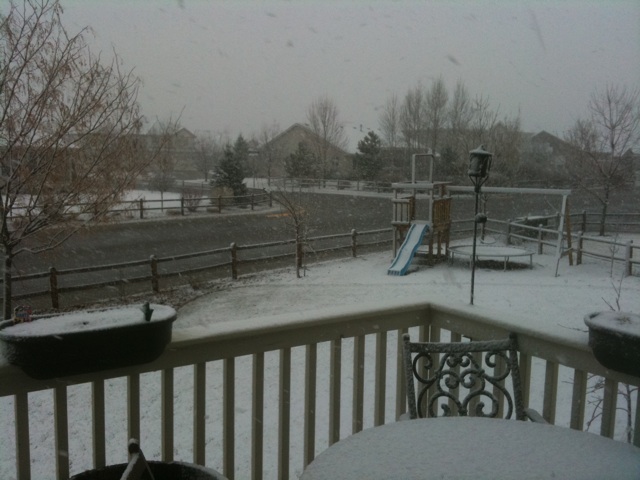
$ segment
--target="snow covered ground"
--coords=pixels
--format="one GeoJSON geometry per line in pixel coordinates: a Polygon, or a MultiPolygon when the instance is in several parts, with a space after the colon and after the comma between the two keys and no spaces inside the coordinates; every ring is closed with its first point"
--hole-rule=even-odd
{"type": "MultiPolygon", "coordinates": [[[[297,279],[291,267],[226,283],[180,308],[174,328],[180,329],[217,322],[234,322],[251,319],[269,322],[270,316],[293,315],[300,312],[335,310],[426,300],[462,306],[469,304],[470,272],[466,261],[413,268],[407,276],[388,276],[386,272],[391,262],[391,251],[309,265],[304,278],[297,279]]],[[[475,308],[508,311],[518,321],[542,330],[586,339],[587,330],[582,317],[590,312],[604,310],[619,303],[622,310],[640,313],[640,276],[623,277],[620,265],[611,270],[606,261],[585,258],[582,266],[569,266],[567,258],[561,260],[558,277],[554,276],[556,263],[551,247],[545,255],[533,255],[533,270],[527,267],[509,270],[480,268],[475,271],[475,308]]],[[[53,392],[40,392],[29,395],[33,479],[52,479],[54,456],[53,392]]],[[[91,438],[90,385],[69,387],[70,451],[72,474],[91,468],[91,438]]],[[[248,478],[250,462],[250,359],[242,358],[236,362],[236,478],[248,478]]],[[[107,406],[107,463],[120,463],[126,460],[126,379],[116,379],[105,383],[107,406]]],[[[175,373],[175,460],[192,460],[192,432],[193,374],[191,368],[180,368],[175,373]]],[[[160,419],[159,373],[142,375],[142,448],[149,459],[160,459],[160,419]]],[[[207,464],[221,470],[221,397],[222,367],[219,361],[207,368],[207,464]]],[[[277,384],[275,380],[265,387],[265,478],[277,478],[277,384]]],[[[14,479],[13,399],[1,398],[0,404],[0,479],[14,479]]],[[[571,388],[567,372],[560,371],[567,389],[559,392],[558,424],[567,426],[571,388]]],[[[326,448],[326,428],[321,419],[326,418],[327,402],[318,401],[317,452],[326,448]]],[[[292,446],[299,447],[302,436],[302,418],[294,414],[291,428],[292,446]]],[[[278,375],[277,352],[266,356],[265,376],[278,375]]],[[[292,412],[302,412],[302,388],[292,393],[292,412]]],[[[294,477],[302,472],[301,455],[291,458],[294,477]]],[[[532,391],[532,407],[541,410],[541,396],[532,391]]],[[[351,432],[348,415],[343,415],[342,436],[351,432]]],[[[365,406],[365,427],[372,425],[371,408],[365,406]]],[[[387,419],[392,418],[394,399],[389,397],[387,419]]],[[[302,378],[294,371],[291,385],[301,385],[302,378]]],[[[320,371],[318,381],[319,387],[327,381],[326,372],[320,371]]],[[[348,409],[349,388],[344,387],[343,404],[348,409]]],[[[294,364],[304,352],[293,349],[294,364]]],[[[349,364],[349,349],[345,347],[343,363],[349,364]]],[[[319,359],[327,359],[327,352],[320,348],[319,359]]]]}

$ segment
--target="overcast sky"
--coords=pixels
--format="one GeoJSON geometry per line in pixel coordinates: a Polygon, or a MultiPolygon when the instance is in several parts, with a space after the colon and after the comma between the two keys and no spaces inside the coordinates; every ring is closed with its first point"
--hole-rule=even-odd
{"type": "Polygon", "coordinates": [[[352,144],[370,129],[378,129],[378,118],[385,101],[394,93],[400,98],[419,83],[427,87],[441,74],[450,92],[461,78],[473,95],[485,95],[505,116],[520,113],[525,131],[545,130],[561,136],[585,111],[591,92],[610,83],[640,86],[640,0],[520,1],[289,1],[105,0],[97,1],[63,0],[65,24],[71,32],[89,24],[95,31],[95,49],[117,51],[128,67],[133,67],[145,83],[139,100],[148,119],[176,117],[182,111],[181,124],[191,130],[228,131],[231,136],[256,134],[263,124],[277,123],[282,129],[306,120],[306,109],[317,96],[326,94],[336,103],[352,144]]]}

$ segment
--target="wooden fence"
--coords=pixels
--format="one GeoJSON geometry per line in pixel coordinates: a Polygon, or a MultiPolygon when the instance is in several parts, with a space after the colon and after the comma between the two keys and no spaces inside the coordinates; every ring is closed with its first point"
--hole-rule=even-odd
{"type": "MultiPolygon", "coordinates": [[[[126,286],[147,284],[152,292],[160,292],[162,280],[173,279],[173,283],[189,283],[191,275],[207,273],[211,277],[227,275],[233,279],[238,278],[241,265],[263,263],[272,265],[277,261],[295,257],[295,239],[251,245],[239,245],[234,242],[230,246],[205,251],[165,257],[154,257],[128,262],[61,270],[52,265],[48,271],[13,277],[14,284],[40,281],[40,287],[14,296],[15,301],[35,298],[47,298],[51,308],[62,308],[61,294],[101,289],[116,289],[122,296],[126,286]],[[242,258],[241,252],[261,252],[252,258],[242,258]],[[83,273],[84,278],[73,281],[60,281],[83,273]],[[196,266],[184,265],[190,260],[195,260],[196,266]],[[87,274],[95,274],[91,280],[86,279],[87,274]],[[278,246],[280,251],[272,253],[278,246]],[[163,271],[159,265],[167,266],[163,271]],[[285,249],[293,244],[292,250],[285,249]]],[[[563,254],[571,254],[569,261],[581,264],[585,256],[607,261],[611,265],[622,264],[625,275],[640,274],[640,245],[634,245],[632,241],[622,241],[616,237],[602,237],[590,236],[580,230],[568,237],[564,235],[562,241],[563,254]]],[[[503,221],[492,219],[481,229],[481,239],[486,234],[503,235],[507,244],[519,241],[533,243],[539,255],[547,248],[557,248],[558,240],[557,224],[559,220],[557,214],[503,221]]],[[[308,238],[305,251],[309,254],[318,254],[350,249],[353,256],[357,255],[358,248],[372,245],[379,246],[391,243],[392,235],[382,238],[393,230],[385,229],[346,233],[308,238]],[[367,237],[375,239],[367,243],[359,241],[358,237],[367,237]],[[341,239],[350,238],[349,244],[340,244],[341,239]]],[[[451,238],[467,236],[473,231],[473,219],[452,221],[451,238]]],[[[270,194],[260,195],[247,195],[245,204],[252,207],[259,202],[272,201],[270,194]]],[[[590,224],[588,212],[573,215],[572,224],[584,228],[590,224]]],[[[640,214],[610,214],[612,218],[640,218],[640,214]]],[[[180,203],[181,211],[190,207],[183,197],[180,203]]],[[[640,222],[631,221],[630,227],[640,227],[640,222]]],[[[151,209],[140,206],[140,215],[151,209]]],[[[219,205],[234,197],[222,197],[219,205]]]]}
{"type": "Polygon", "coordinates": [[[165,211],[170,215],[184,215],[188,212],[193,213],[205,211],[211,213],[222,213],[223,209],[236,208],[248,208],[252,210],[259,205],[273,206],[273,201],[271,193],[263,191],[242,196],[198,196],[184,195],[177,199],[155,200],[147,200],[143,198],[122,203],[120,207],[111,210],[110,214],[116,216],[121,215],[131,218],[136,217],[143,219],[148,212],[159,211],[165,211]]]}
{"type": "MultiPolygon", "coordinates": [[[[152,212],[160,211],[170,215],[182,215],[199,212],[220,213],[224,210],[235,208],[248,208],[252,210],[259,205],[273,206],[272,193],[258,190],[243,196],[202,196],[186,193],[179,198],[148,200],[144,198],[122,202],[116,207],[108,211],[108,215],[112,217],[135,218],[144,219],[152,212]]],[[[83,211],[88,204],[79,203],[68,205],[68,215],[76,215],[72,212],[83,211]]],[[[8,218],[12,219],[23,215],[22,210],[18,209],[10,214],[8,218]]]]}
{"type": "MultiPolygon", "coordinates": [[[[176,279],[178,283],[188,283],[190,275],[217,270],[236,280],[240,274],[240,268],[244,265],[260,263],[272,263],[276,261],[295,257],[296,240],[284,240],[260,244],[240,245],[234,242],[229,246],[205,251],[162,257],[151,256],[147,259],[120,263],[60,270],[53,266],[46,272],[12,277],[13,284],[48,279],[48,287],[12,296],[14,301],[39,297],[49,297],[51,308],[57,309],[71,306],[62,304],[61,295],[77,292],[109,288],[116,289],[135,284],[147,284],[147,290],[156,293],[161,291],[161,280],[176,279]],[[74,283],[61,286],[61,278],[76,275],[97,273],[100,278],[96,282],[85,278],[79,279],[74,283]],[[241,252],[255,251],[260,253],[252,258],[242,258],[241,252]],[[195,266],[184,265],[186,260],[198,259],[195,266]],[[167,268],[163,271],[158,267],[162,264],[173,264],[173,269],[167,268]],[[272,253],[275,247],[282,247],[279,253],[272,253]],[[293,246],[288,252],[286,246],[293,246]]],[[[305,256],[334,253],[348,250],[351,256],[356,257],[361,249],[368,247],[379,247],[390,243],[392,228],[357,232],[356,230],[346,233],[305,238],[303,252],[305,256]]]]}

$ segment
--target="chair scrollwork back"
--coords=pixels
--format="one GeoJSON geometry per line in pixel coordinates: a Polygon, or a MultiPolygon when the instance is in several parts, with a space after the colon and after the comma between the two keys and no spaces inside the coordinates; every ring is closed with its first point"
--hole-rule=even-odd
{"type": "Polygon", "coordinates": [[[474,416],[512,418],[515,412],[516,419],[525,420],[528,416],[523,404],[517,352],[518,348],[516,334],[511,334],[507,339],[499,340],[442,343],[428,342],[411,342],[409,334],[405,334],[403,339],[404,343],[404,356],[409,412],[410,418],[445,416],[474,416]],[[510,376],[512,380],[511,390],[505,387],[505,381],[510,376]]]}

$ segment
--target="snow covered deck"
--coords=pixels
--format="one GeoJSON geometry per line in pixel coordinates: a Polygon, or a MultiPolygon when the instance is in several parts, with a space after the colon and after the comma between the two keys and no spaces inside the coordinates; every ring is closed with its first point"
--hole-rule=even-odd
{"type": "MultiPolygon", "coordinates": [[[[604,378],[600,432],[603,436],[619,438],[625,431],[624,417],[616,414],[621,402],[617,394],[618,382],[638,386],[640,379],[605,370],[594,358],[587,344],[587,333],[573,330],[542,332],[511,312],[498,312],[478,307],[402,301],[394,304],[346,306],[320,311],[290,313],[273,317],[219,323],[174,330],[172,342],[160,358],[145,365],[46,381],[32,380],[17,368],[0,364],[0,396],[12,396],[13,408],[0,409],[0,425],[5,433],[1,451],[0,478],[53,478],[62,479],[80,471],[123,461],[122,443],[128,438],[139,438],[150,460],[193,462],[214,468],[230,478],[296,478],[311,461],[327,447],[366,428],[394,422],[407,408],[401,360],[401,334],[408,331],[420,340],[459,340],[462,336],[480,339],[504,337],[511,331],[518,333],[525,403],[541,412],[548,422],[580,430],[586,429],[589,377],[593,374],[604,378]]],[[[633,400],[630,415],[638,425],[637,406],[633,400]]],[[[636,445],[640,443],[640,435],[635,435],[636,445]]]]}

